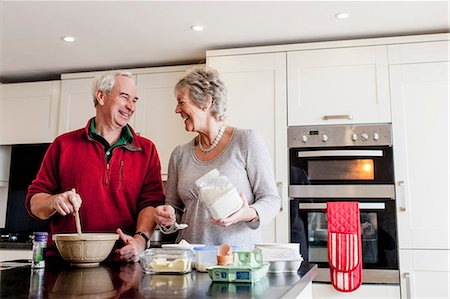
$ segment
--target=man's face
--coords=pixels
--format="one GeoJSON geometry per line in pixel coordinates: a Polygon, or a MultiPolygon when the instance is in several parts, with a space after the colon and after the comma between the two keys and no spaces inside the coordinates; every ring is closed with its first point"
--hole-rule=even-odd
{"type": "Polygon", "coordinates": [[[117,76],[115,79],[115,85],[110,93],[102,93],[102,97],[103,101],[99,101],[104,118],[108,124],[115,128],[121,128],[128,124],[135,110],[138,98],[136,94],[136,87],[134,83],[130,78],[123,76],[117,76]]]}

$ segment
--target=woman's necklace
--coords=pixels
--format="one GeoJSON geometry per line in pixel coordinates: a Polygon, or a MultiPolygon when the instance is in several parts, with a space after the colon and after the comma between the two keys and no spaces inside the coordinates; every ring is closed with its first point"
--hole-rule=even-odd
{"type": "Polygon", "coordinates": [[[199,137],[199,148],[201,152],[206,153],[210,152],[211,151],[217,146],[221,139],[224,133],[226,127],[225,126],[221,126],[223,127],[220,127],[218,134],[212,143],[211,146],[205,149],[206,148],[203,148],[200,136],[199,137]]]}

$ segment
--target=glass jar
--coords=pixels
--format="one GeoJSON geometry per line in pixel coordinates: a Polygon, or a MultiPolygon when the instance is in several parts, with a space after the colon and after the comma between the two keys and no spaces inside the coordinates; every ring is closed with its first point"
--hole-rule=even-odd
{"type": "Polygon", "coordinates": [[[199,199],[205,206],[211,216],[216,219],[221,219],[226,218],[237,211],[242,207],[243,203],[242,199],[228,177],[221,175],[217,169],[214,169],[197,179],[195,183],[199,190],[199,199]]]}
{"type": "Polygon", "coordinates": [[[36,269],[45,268],[45,250],[47,246],[48,234],[47,232],[36,232],[34,233],[33,244],[33,258],[31,266],[36,269]]]}
{"type": "Polygon", "coordinates": [[[146,250],[140,257],[140,262],[145,273],[154,274],[160,273],[177,274],[182,274],[186,273],[191,272],[192,268],[192,264],[194,261],[194,254],[192,250],[188,249],[176,249],[156,248],[152,248],[146,250]]]}

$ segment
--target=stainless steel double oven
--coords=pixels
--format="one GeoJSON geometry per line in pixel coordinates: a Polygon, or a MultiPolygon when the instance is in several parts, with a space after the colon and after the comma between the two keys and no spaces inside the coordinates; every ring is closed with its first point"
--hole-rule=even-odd
{"type": "Polygon", "coordinates": [[[391,126],[387,124],[353,125],[329,126],[293,127],[288,128],[288,136],[290,172],[289,182],[291,241],[301,243],[301,251],[307,261],[319,264],[319,274],[315,281],[330,281],[327,248],[327,231],[326,202],[331,201],[358,201],[360,210],[363,269],[363,283],[399,283],[396,213],[395,201],[393,155],[391,136],[391,126]]]}

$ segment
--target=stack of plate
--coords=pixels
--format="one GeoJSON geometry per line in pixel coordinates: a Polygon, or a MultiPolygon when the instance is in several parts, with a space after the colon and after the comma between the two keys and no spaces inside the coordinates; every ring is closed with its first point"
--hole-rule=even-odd
{"type": "Polygon", "coordinates": [[[296,273],[300,267],[303,259],[300,253],[300,243],[257,243],[254,248],[261,250],[263,256],[264,262],[270,263],[268,273],[296,273]]]}

